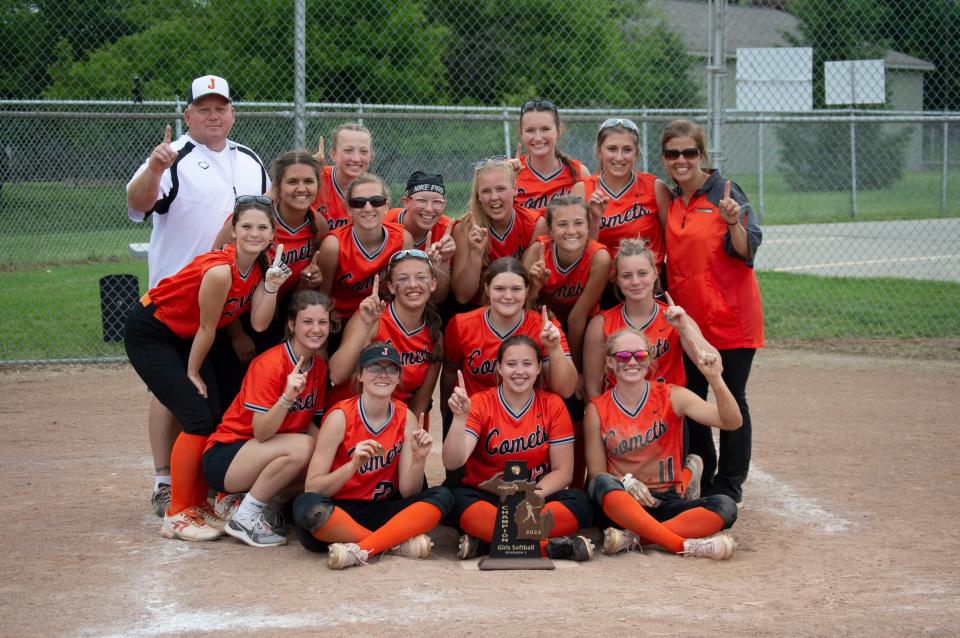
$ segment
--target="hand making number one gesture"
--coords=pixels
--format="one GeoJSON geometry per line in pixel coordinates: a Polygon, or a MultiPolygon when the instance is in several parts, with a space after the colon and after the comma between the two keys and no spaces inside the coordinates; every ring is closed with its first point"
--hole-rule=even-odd
{"type": "Polygon", "coordinates": [[[379,321],[381,314],[388,304],[379,298],[379,289],[380,285],[379,274],[374,275],[370,296],[362,300],[358,309],[361,316],[361,320],[368,325],[372,326],[379,321]]]}
{"type": "Polygon", "coordinates": [[[177,156],[171,145],[171,126],[166,124],[163,141],[154,148],[148,160],[149,167],[157,173],[161,173],[172,166],[177,156]]]}
{"type": "Polygon", "coordinates": [[[561,334],[559,328],[550,320],[547,308],[544,304],[542,307],[542,317],[543,323],[540,335],[540,339],[546,349],[549,350],[560,346],[560,342],[561,334]]]}
{"type": "Polygon", "coordinates": [[[322,168],[325,164],[325,156],[324,137],[320,135],[318,143],[318,148],[317,153],[314,154],[314,158],[318,161],[322,168]]]}
{"type": "Polygon", "coordinates": [[[448,401],[448,404],[454,416],[465,418],[470,410],[471,401],[466,391],[464,379],[461,371],[457,370],[458,384],[454,388],[448,401]]]}
{"type": "Polygon", "coordinates": [[[730,180],[726,180],[723,197],[718,204],[718,209],[720,214],[724,221],[729,227],[740,223],[740,214],[741,210],[740,206],[731,196],[731,184],[730,180]]]}

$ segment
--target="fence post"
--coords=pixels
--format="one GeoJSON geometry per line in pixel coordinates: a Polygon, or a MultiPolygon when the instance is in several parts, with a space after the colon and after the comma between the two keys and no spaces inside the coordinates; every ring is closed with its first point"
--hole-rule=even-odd
{"type": "Polygon", "coordinates": [[[642,122],[641,123],[641,146],[642,172],[649,173],[648,148],[649,144],[648,137],[647,109],[644,108],[641,113],[642,122]]]}
{"type": "Polygon", "coordinates": [[[511,150],[510,130],[509,123],[509,113],[506,104],[502,104],[503,108],[502,114],[503,120],[504,150],[504,155],[509,158],[514,156],[511,150]]]}
{"type": "Polygon", "coordinates": [[[758,196],[760,219],[762,222],[765,212],[765,202],[764,195],[765,191],[764,184],[764,120],[760,119],[758,123],[758,196]]]}
{"type": "MultiPolygon", "coordinates": [[[[175,139],[179,139],[183,135],[182,128],[182,117],[177,117],[174,125],[175,139]]],[[[178,115],[182,115],[182,108],[181,101],[179,95],[175,95],[175,110],[178,115]]]]}
{"type": "Polygon", "coordinates": [[[709,22],[708,26],[710,43],[710,62],[708,66],[708,109],[710,144],[709,154],[713,158],[712,162],[715,169],[722,172],[722,159],[721,129],[724,105],[723,104],[722,78],[725,73],[725,62],[723,24],[726,5],[726,0],[710,0],[709,22]]]}
{"type": "Polygon", "coordinates": [[[357,101],[357,120],[358,124],[362,126],[364,125],[363,118],[364,109],[363,108],[362,102],[359,98],[357,101]]]}
{"type": "Polygon", "coordinates": [[[305,0],[295,0],[294,5],[294,138],[294,148],[305,148],[305,12],[305,0]]]}
{"type": "Polygon", "coordinates": [[[949,123],[947,119],[944,119],[943,126],[942,165],[941,188],[941,215],[944,216],[947,214],[947,190],[948,168],[948,147],[949,123]]]}
{"type": "Polygon", "coordinates": [[[854,116],[851,108],[850,123],[850,139],[851,173],[851,219],[857,215],[857,176],[856,153],[856,130],[854,116]]]}

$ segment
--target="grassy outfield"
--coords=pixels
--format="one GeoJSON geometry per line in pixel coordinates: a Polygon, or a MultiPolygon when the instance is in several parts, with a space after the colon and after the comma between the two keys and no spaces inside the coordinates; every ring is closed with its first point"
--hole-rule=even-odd
{"type": "MultiPolygon", "coordinates": [[[[759,278],[764,300],[768,340],[809,340],[841,338],[959,338],[960,331],[960,284],[896,279],[831,278],[785,273],[761,272],[759,278]]],[[[104,343],[100,315],[98,279],[106,274],[131,273],[140,277],[142,294],[146,285],[146,264],[142,261],[127,260],[113,263],[91,263],[0,272],[0,361],[125,356],[122,344],[104,343]]]]}

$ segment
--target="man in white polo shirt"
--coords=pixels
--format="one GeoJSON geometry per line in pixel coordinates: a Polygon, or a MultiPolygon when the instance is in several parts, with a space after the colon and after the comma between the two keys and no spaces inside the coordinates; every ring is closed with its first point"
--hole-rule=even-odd
{"type": "MultiPolygon", "coordinates": [[[[155,147],[127,185],[128,217],[137,224],[152,215],[153,225],[148,256],[149,288],[153,288],[162,279],[176,273],[200,254],[209,251],[217,234],[232,211],[237,195],[261,195],[269,190],[270,182],[261,160],[251,149],[227,139],[236,118],[227,81],[219,76],[205,75],[195,79],[191,84],[183,117],[187,127],[187,134],[172,142],[170,125],[166,127],[163,142],[155,147]]],[[[152,502],[157,516],[162,516],[169,502],[169,475],[170,455],[179,427],[172,415],[157,400],[151,399],[148,427],[156,474],[152,502]]]]}

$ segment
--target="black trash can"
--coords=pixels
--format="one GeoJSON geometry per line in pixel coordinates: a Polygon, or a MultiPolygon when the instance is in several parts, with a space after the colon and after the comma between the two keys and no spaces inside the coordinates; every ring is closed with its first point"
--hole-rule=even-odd
{"type": "Polygon", "coordinates": [[[138,276],[131,274],[116,274],[102,277],[99,281],[103,338],[104,342],[123,342],[125,323],[129,308],[140,300],[138,276]]]}

